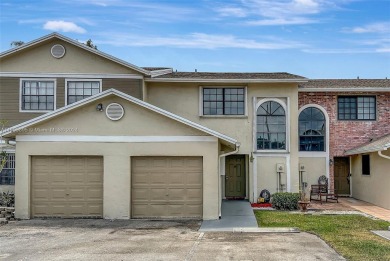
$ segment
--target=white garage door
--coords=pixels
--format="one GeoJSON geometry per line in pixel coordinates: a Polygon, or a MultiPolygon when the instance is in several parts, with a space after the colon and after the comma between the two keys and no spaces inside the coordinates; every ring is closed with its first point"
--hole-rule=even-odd
{"type": "Polygon", "coordinates": [[[131,163],[132,179],[131,193],[132,215],[133,218],[202,218],[202,200],[203,196],[202,191],[202,182],[203,170],[202,157],[132,157],[131,163]]]}
{"type": "Polygon", "coordinates": [[[31,213],[32,217],[93,217],[98,218],[102,217],[103,201],[103,157],[69,156],[32,156],[31,213]]]}

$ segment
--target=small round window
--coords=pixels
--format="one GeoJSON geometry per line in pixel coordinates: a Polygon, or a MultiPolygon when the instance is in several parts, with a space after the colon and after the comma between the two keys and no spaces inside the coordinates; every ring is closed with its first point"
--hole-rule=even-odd
{"type": "Polygon", "coordinates": [[[123,116],[124,114],[124,110],[122,106],[120,104],[116,103],[110,103],[106,108],[106,116],[110,119],[114,121],[120,120],[123,116]]]}

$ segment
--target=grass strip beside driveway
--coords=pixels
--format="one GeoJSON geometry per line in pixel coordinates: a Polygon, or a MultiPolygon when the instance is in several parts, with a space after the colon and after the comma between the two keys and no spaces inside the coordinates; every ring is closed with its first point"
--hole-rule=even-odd
{"type": "Polygon", "coordinates": [[[390,261],[390,241],[374,234],[369,230],[387,230],[390,223],[382,220],[375,220],[359,215],[313,215],[309,214],[293,213],[282,211],[255,211],[255,216],[260,227],[297,227],[302,231],[316,234],[336,250],[336,251],[349,260],[373,260],[390,261]]]}

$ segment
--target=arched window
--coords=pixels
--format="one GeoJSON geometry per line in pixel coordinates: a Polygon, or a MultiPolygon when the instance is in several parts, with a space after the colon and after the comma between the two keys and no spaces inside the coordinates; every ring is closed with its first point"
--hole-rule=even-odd
{"type": "Polygon", "coordinates": [[[326,121],[325,117],[323,113],[320,109],[313,107],[308,107],[301,112],[299,116],[299,131],[300,151],[325,151],[325,137],[326,121]]]}
{"type": "Polygon", "coordinates": [[[257,142],[257,150],[286,150],[286,114],[284,109],[280,103],[273,101],[268,101],[263,103],[258,107],[257,112],[257,134],[256,138],[257,142]]]}

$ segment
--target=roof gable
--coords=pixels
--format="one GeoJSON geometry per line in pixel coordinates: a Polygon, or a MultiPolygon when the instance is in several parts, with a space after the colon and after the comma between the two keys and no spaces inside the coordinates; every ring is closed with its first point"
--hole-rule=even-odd
{"type": "Polygon", "coordinates": [[[106,59],[140,73],[146,75],[150,76],[150,71],[144,69],[110,55],[95,49],[91,48],[86,45],[57,33],[52,33],[50,34],[32,41],[15,48],[6,51],[0,54],[0,60],[29,49],[44,43],[51,41],[55,39],[61,40],[76,47],[84,50],[93,54],[106,59]]]}

